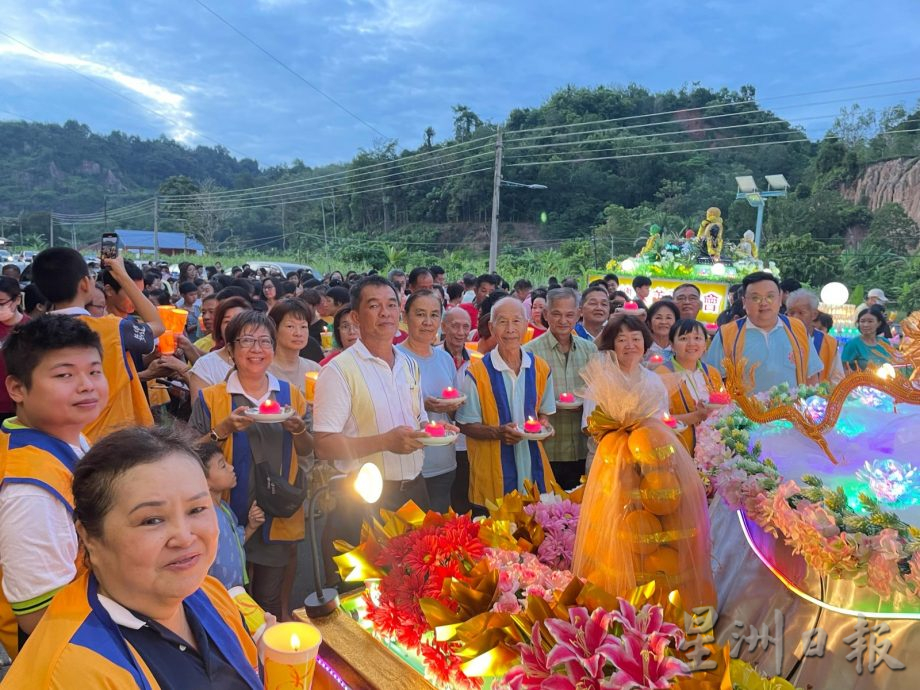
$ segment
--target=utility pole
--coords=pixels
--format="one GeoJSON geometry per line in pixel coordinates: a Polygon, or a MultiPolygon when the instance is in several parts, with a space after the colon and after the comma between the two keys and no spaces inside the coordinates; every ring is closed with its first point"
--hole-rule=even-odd
{"type": "Polygon", "coordinates": [[[325,248],[326,260],[328,264],[330,257],[328,243],[327,230],[325,212],[324,202],[322,198],[320,198],[323,224],[324,250],[325,248]]]}
{"type": "Polygon", "coordinates": [[[494,274],[496,270],[498,249],[498,219],[500,199],[500,190],[502,175],[501,169],[502,163],[503,147],[502,130],[500,126],[497,132],[494,170],[492,208],[490,240],[489,259],[489,272],[494,274]]]}
{"type": "Polygon", "coordinates": [[[333,230],[333,234],[334,242],[338,241],[337,240],[336,217],[336,209],[335,192],[333,186],[332,195],[332,210],[333,230]]]}
{"type": "Polygon", "coordinates": [[[154,197],[153,218],[153,233],[154,255],[156,261],[159,261],[160,257],[158,234],[158,195],[154,197]]]}
{"type": "Polygon", "coordinates": [[[104,228],[105,232],[108,232],[107,211],[107,195],[104,195],[104,228]]]}
{"type": "Polygon", "coordinates": [[[282,200],[281,207],[282,236],[282,245],[283,251],[286,251],[286,205],[284,200],[282,200]]]}
{"type": "Polygon", "coordinates": [[[53,214],[53,210],[49,214],[49,225],[50,233],[49,231],[50,236],[49,247],[54,247],[54,229],[53,214]]]}

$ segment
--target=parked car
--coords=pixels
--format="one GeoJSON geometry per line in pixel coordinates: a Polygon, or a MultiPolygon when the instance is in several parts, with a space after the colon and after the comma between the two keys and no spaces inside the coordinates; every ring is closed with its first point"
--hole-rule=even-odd
{"type": "Polygon", "coordinates": [[[322,280],[323,276],[311,267],[307,265],[281,262],[259,261],[252,261],[247,264],[254,270],[258,270],[264,268],[270,273],[279,273],[284,276],[302,269],[317,280],[322,280]]]}

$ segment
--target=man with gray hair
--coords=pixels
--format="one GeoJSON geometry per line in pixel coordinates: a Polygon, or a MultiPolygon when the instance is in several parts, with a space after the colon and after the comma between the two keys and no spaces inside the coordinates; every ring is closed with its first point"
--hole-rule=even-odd
{"type": "Polygon", "coordinates": [[[838,344],[834,337],[824,333],[816,328],[819,312],[819,298],[815,293],[803,288],[790,292],[786,300],[787,316],[798,319],[804,323],[809,337],[813,340],[815,348],[824,365],[820,380],[829,381],[833,384],[839,383],[845,375],[841,360],[838,344]]]}
{"type": "Polygon", "coordinates": [[[467,438],[467,449],[470,466],[469,498],[475,514],[484,514],[487,501],[494,501],[515,490],[523,491],[525,480],[532,480],[541,492],[545,492],[553,480],[553,473],[541,441],[527,440],[523,432],[525,423],[538,421],[546,431],[552,432],[547,416],[555,413],[556,409],[552,374],[546,361],[522,349],[522,341],[527,329],[527,321],[522,303],[512,296],[497,301],[490,311],[490,330],[496,340],[496,348],[469,366],[462,390],[467,399],[456,415],[456,421],[467,438]]]}
{"type": "MultiPolygon", "coordinates": [[[[579,317],[579,295],[573,288],[556,288],[547,293],[544,315],[549,327],[547,332],[525,345],[524,349],[540,357],[549,364],[557,394],[574,393],[584,385],[580,375],[583,368],[598,350],[594,342],[572,333],[579,317]]],[[[558,484],[566,490],[575,489],[586,470],[587,440],[581,429],[581,409],[558,409],[553,418],[555,435],[543,442],[558,484]]]]}

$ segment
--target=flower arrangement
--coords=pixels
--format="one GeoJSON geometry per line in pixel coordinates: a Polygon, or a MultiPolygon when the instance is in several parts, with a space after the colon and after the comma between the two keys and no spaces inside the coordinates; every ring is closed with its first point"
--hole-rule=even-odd
{"type": "MultiPolygon", "coordinates": [[[[857,584],[870,587],[884,599],[898,593],[920,600],[920,530],[905,523],[892,513],[882,510],[878,500],[864,493],[859,495],[857,507],[851,506],[842,488],[833,491],[824,486],[821,478],[811,475],[802,476],[801,484],[783,478],[771,458],[764,458],[760,444],[750,444],[754,423],[735,407],[704,421],[698,429],[697,463],[714,491],[733,509],[743,509],[748,517],[766,531],[783,540],[812,567],[834,577],[854,580],[857,584]]],[[[807,400],[813,396],[826,394],[826,388],[780,386],[761,396],[768,405],[807,400]]]]}

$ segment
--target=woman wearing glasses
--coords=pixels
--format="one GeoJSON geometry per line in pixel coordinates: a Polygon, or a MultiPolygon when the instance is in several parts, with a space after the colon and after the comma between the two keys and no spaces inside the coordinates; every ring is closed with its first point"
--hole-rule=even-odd
{"type": "MultiPolygon", "coordinates": [[[[249,310],[236,315],[225,330],[226,346],[234,367],[226,380],[201,391],[194,403],[190,424],[206,439],[217,443],[236,471],[238,483],[230,492],[229,503],[241,525],[246,525],[251,507],[256,500],[256,462],[265,463],[272,479],[285,481],[292,487],[302,486],[303,467],[313,450],[313,440],[306,423],[306,402],[299,388],[277,378],[268,371],[273,362],[276,339],[276,325],[265,313],[249,310]],[[247,412],[268,400],[293,408],[295,414],[282,422],[259,422],[247,412]]],[[[304,538],[304,514],[302,505],[288,517],[272,516],[272,506],[260,496],[259,505],[267,515],[264,525],[246,542],[246,561],[252,564],[251,596],[266,610],[283,620],[289,619],[291,608],[288,603],[291,582],[283,576],[293,547],[304,538]]]]}

